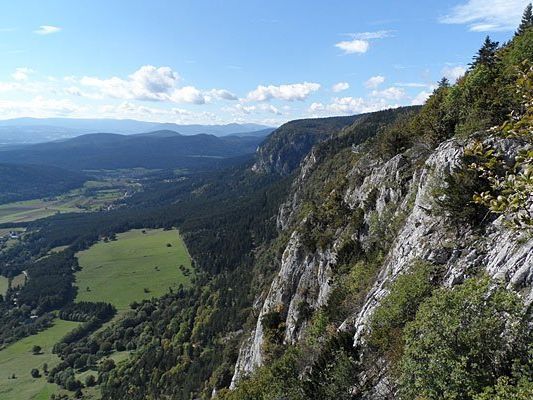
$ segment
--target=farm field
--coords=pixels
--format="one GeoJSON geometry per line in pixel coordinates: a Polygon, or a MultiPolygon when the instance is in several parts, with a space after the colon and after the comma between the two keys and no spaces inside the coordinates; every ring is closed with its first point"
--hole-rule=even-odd
{"type": "Polygon", "coordinates": [[[52,198],[37,199],[14,202],[0,205],[0,224],[7,223],[28,222],[60,213],[95,211],[106,207],[118,199],[123,198],[128,191],[133,191],[138,189],[138,185],[134,185],[120,180],[105,180],[101,181],[90,181],[86,182],[83,188],[73,190],[62,195],[52,198]]]}
{"type": "Polygon", "coordinates": [[[160,296],[169,291],[169,287],[176,288],[181,284],[187,284],[191,277],[186,275],[178,267],[182,265],[191,271],[190,256],[177,230],[144,230],[136,229],[117,235],[117,240],[105,242],[101,241],[87,250],[76,253],[82,270],[76,273],[76,283],[78,290],[76,301],[102,301],[112,303],[119,312],[127,310],[132,302],[160,296]]]}
{"type": "Polygon", "coordinates": [[[0,295],[4,295],[6,292],[8,288],[9,281],[8,278],[1,276],[0,277],[0,295]]]}
{"type": "Polygon", "coordinates": [[[53,345],[64,335],[80,324],[77,322],[73,322],[56,319],[54,324],[51,328],[32,336],[22,339],[0,351],[0,398],[3,400],[17,400],[26,399],[45,400],[49,399],[49,395],[56,392],[59,388],[54,384],[47,383],[45,377],[35,378],[31,377],[30,372],[32,368],[38,368],[42,374],[42,365],[47,362],[49,370],[59,362],[59,358],[51,352],[53,345]],[[32,346],[37,345],[42,346],[42,353],[37,355],[32,355],[32,346]],[[14,373],[17,379],[10,379],[14,373]]]}
{"type": "Polygon", "coordinates": [[[65,199],[54,200],[34,199],[0,205],[0,223],[21,222],[27,222],[41,218],[47,217],[62,212],[79,212],[82,210],[75,206],[75,200],[66,201],[65,199]]]}
{"type": "Polygon", "coordinates": [[[19,287],[24,285],[26,281],[26,277],[24,273],[22,273],[18,275],[14,276],[11,284],[13,289],[14,288],[19,287]]]}

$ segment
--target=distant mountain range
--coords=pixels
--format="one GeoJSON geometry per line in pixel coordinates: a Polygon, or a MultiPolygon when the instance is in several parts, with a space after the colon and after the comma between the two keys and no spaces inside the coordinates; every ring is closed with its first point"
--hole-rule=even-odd
{"type": "Polygon", "coordinates": [[[0,162],[16,164],[26,164],[53,166],[76,171],[87,170],[128,168],[141,167],[155,169],[181,168],[192,170],[209,169],[226,165],[233,159],[253,154],[258,146],[264,139],[262,135],[238,136],[233,135],[222,137],[204,134],[186,136],[171,130],[159,130],[153,132],[131,135],[107,133],[98,133],[82,135],[74,138],[51,142],[7,147],[0,150],[0,162]]]}
{"type": "Polygon", "coordinates": [[[187,125],[182,125],[170,123],[159,123],[126,119],[117,120],[113,119],[80,119],[58,118],[16,118],[18,119],[0,120],[0,146],[19,144],[39,143],[71,138],[85,134],[100,132],[112,133],[129,135],[162,130],[169,130],[177,132],[183,135],[189,135],[206,134],[218,136],[243,136],[247,135],[264,137],[274,130],[274,128],[258,124],[240,124],[234,123],[222,125],[201,125],[197,124],[187,125]]]}

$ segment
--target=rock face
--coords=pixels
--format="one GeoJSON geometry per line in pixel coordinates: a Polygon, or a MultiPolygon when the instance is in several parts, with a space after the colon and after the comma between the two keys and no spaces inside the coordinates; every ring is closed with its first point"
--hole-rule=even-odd
{"type": "MultiPolygon", "coordinates": [[[[451,224],[449,218],[436,207],[434,190],[445,185],[444,177],[461,166],[465,144],[452,139],[443,143],[432,152],[422,149],[412,149],[385,162],[366,156],[360,158],[345,176],[347,183],[342,194],[343,201],[351,210],[362,209],[367,229],[349,233],[358,240],[363,248],[372,246],[373,236],[369,227],[376,216],[392,226],[395,233],[372,286],[367,293],[362,305],[337,328],[355,332],[354,343],[364,345],[369,319],[380,302],[388,293],[388,287],[399,276],[407,272],[415,259],[424,260],[441,266],[444,271],[443,284],[449,286],[462,282],[475,269],[484,269],[492,279],[504,281],[510,287],[522,294],[527,305],[533,303],[533,238],[527,238],[524,233],[510,230],[499,217],[490,223],[481,235],[466,224],[451,224]]],[[[232,388],[244,376],[250,373],[264,362],[264,337],[262,318],[268,313],[279,312],[284,322],[284,343],[291,344],[297,342],[304,332],[309,314],[300,312],[305,308],[314,310],[327,303],[332,287],[332,269],[336,266],[341,233],[346,233],[347,225],[338,229],[339,234],[327,248],[311,251],[302,244],[299,227],[306,220],[298,221],[298,211],[301,206],[301,191],[318,161],[312,151],[302,162],[299,176],[295,179],[293,195],[280,209],[277,223],[281,230],[290,230],[291,237],[283,253],[280,269],[269,288],[254,330],[242,344],[232,383],[232,388]]],[[[501,144],[510,158],[520,149],[520,144],[507,142],[501,144]]],[[[374,393],[380,389],[377,381],[374,385],[374,393]]]]}
{"type": "Polygon", "coordinates": [[[274,173],[282,175],[287,175],[293,172],[315,144],[324,140],[343,128],[352,124],[358,119],[363,117],[363,115],[355,115],[353,116],[322,118],[291,121],[283,125],[271,134],[270,138],[257,149],[257,159],[252,168],[253,171],[263,173],[274,173]]]}

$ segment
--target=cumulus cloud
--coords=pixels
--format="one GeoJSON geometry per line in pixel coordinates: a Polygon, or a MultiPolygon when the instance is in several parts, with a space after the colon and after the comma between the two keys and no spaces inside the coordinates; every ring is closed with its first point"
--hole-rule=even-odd
{"type": "Polygon", "coordinates": [[[305,82],[301,83],[288,84],[276,86],[272,85],[266,86],[260,85],[253,91],[249,92],[246,99],[249,101],[267,101],[272,99],[276,99],[289,101],[293,101],[297,100],[302,101],[306,99],[311,93],[320,89],[320,84],[311,82],[305,82]]]}
{"type": "Polygon", "coordinates": [[[115,98],[159,101],[169,99],[170,93],[175,87],[180,77],[168,67],[155,67],[150,65],[146,65],[137,70],[126,79],[115,77],[107,79],[102,79],[95,77],[84,77],[79,81],[82,85],[98,89],[102,93],[107,96],[115,98]]]}
{"type": "Polygon", "coordinates": [[[17,81],[24,81],[28,80],[29,73],[30,74],[34,72],[32,69],[25,67],[19,67],[21,68],[16,68],[15,72],[12,74],[12,78],[16,80],[17,81]]]}
{"type": "Polygon", "coordinates": [[[283,113],[276,107],[270,104],[247,105],[241,104],[237,104],[233,109],[227,109],[227,111],[241,113],[239,114],[244,114],[248,115],[254,113],[269,113],[277,115],[282,115],[283,113]]]}
{"type": "Polygon", "coordinates": [[[33,99],[19,101],[9,100],[0,100],[0,114],[4,118],[12,118],[26,116],[30,115],[35,117],[68,116],[83,111],[83,107],[77,105],[66,99],[48,99],[42,96],[35,96],[33,99]]]}
{"type": "Polygon", "coordinates": [[[429,97],[432,93],[432,92],[423,90],[425,91],[423,91],[419,92],[412,100],[411,103],[413,105],[420,105],[424,104],[429,97]]]}
{"type": "Polygon", "coordinates": [[[443,68],[441,72],[443,76],[453,83],[458,79],[464,75],[467,69],[463,66],[450,66],[448,65],[443,68]]]}
{"type": "Polygon", "coordinates": [[[339,92],[349,89],[350,86],[349,83],[345,82],[338,82],[332,86],[332,91],[336,93],[339,92]]]}
{"type": "Polygon", "coordinates": [[[353,39],[339,42],[334,45],[340,49],[346,54],[365,53],[368,51],[370,44],[369,40],[376,39],[380,39],[391,36],[391,32],[386,30],[382,30],[378,31],[372,32],[367,32],[353,33],[347,34],[353,39]]]}
{"type": "Polygon", "coordinates": [[[468,25],[469,30],[478,32],[489,31],[511,31],[517,28],[520,21],[523,10],[531,0],[467,0],[465,3],[455,6],[450,13],[439,19],[441,23],[452,24],[461,24],[468,25]]]}
{"type": "Polygon", "coordinates": [[[405,97],[405,92],[403,89],[395,87],[389,87],[389,88],[382,90],[374,90],[369,94],[373,97],[381,98],[391,100],[398,100],[404,97],[405,97]]]}
{"type": "Polygon", "coordinates": [[[238,98],[236,95],[229,91],[224,89],[213,89],[206,92],[206,96],[209,102],[212,98],[217,99],[229,100],[231,101],[238,100],[238,98]]]}
{"type": "Polygon", "coordinates": [[[385,77],[378,75],[370,78],[365,82],[365,86],[368,88],[376,88],[385,81],[385,77]]]}
{"type": "Polygon", "coordinates": [[[206,103],[206,99],[202,92],[196,88],[192,86],[186,86],[181,88],[175,89],[172,93],[170,97],[171,100],[177,103],[184,103],[197,104],[197,105],[206,103]]]}
{"type": "MultiPolygon", "coordinates": [[[[107,79],[103,79],[95,77],[84,77],[79,80],[80,85],[97,90],[99,94],[104,96],[126,100],[161,101],[167,101],[179,103],[204,104],[213,100],[237,100],[237,96],[229,91],[224,89],[214,89],[203,91],[193,86],[189,86],[179,87],[180,76],[169,67],[156,67],[151,65],[147,65],[140,68],[125,79],[117,77],[112,77],[107,79]]],[[[94,94],[78,91],[78,95],[95,98],[94,94]]],[[[64,79],[69,82],[76,82],[75,78],[69,77],[64,79]]]]}
{"type": "Polygon", "coordinates": [[[398,107],[398,104],[391,104],[385,99],[367,99],[360,97],[336,97],[329,104],[325,104],[316,102],[311,104],[308,110],[312,115],[345,115],[372,112],[385,109],[398,107]]]}
{"type": "Polygon", "coordinates": [[[61,29],[60,27],[49,25],[42,25],[37,29],[33,32],[40,35],[46,35],[59,32],[61,29]]]}
{"type": "Polygon", "coordinates": [[[357,39],[351,39],[353,40],[342,41],[335,44],[335,48],[336,47],[342,50],[345,54],[366,53],[369,47],[369,43],[367,40],[357,39]]]}

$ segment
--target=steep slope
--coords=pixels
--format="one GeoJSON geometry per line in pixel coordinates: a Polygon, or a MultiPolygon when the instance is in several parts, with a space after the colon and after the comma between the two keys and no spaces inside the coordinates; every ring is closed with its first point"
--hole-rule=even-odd
{"type": "MultiPolygon", "coordinates": [[[[341,135],[332,134],[308,153],[299,167],[289,200],[280,209],[277,220],[283,236],[289,238],[280,256],[280,266],[270,285],[258,294],[254,303],[255,324],[241,346],[231,386],[234,391],[224,392],[220,397],[234,399],[275,398],[286,392],[290,398],[348,398],[390,399],[416,392],[434,400],[462,390],[461,399],[471,399],[485,390],[532,391],[531,387],[522,388],[520,372],[509,372],[514,362],[532,368],[525,353],[532,344],[528,324],[533,297],[533,205],[532,166],[532,68],[533,31],[529,30],[484,60],[476,58],[472,69],[452,88],[444,80],[423,108],[412,115],[399,116],[374,139],[349,144],[340,142],[341,135]],[[481,338],[468,344],[469,354],[461,346],[446,348],[446,354],[431,354],[447,341],[428,343],[425,352],[410,358],[421,340],[410,326],[431,330],[420,311],[452,296],[465,296],[464,303],[477,301],[470,288],[477,287],[487,299],[491,292],[503,293],[521,304],[499,315],[501,343],[484,343],[481,338]],[[437,376],[438,368],[423,362],[431,357],[464,375],[462,383],[450,373],[437,376]],[[506,333],[505,328],[516,316],[521,333],[506,333]],[[495,363],[477,370],[459,367],[462,363],[495,363]],[[507,379],[511,388],[495,386],[500,378],[507,379]],[[489,286],[483,286],[483,277],[488,277],[489,286]],[[480,361],[485,352],[490,359],[480,361]]],[[[285,162],[282,143],[294,144],[291,135],[284,141],[272,134],[273,143],[262,144],[255,170],[288,173],[300,157],[304,146],[293,146],[295,152],[285,162]]],[[[464,320],[458,329],[471,338],[486,320],[464,320]]],[[[470,312],[461,305],[456,314],[470,312]]],[[[506,308],[504,300],[495,307],[506,308]]],[[[441,331],[452,328],[442,324],[441,331]]],[[[357,120],[351,133],[357,132],[357,120]]],[[[474,315],[484,315],[483,308],[474,315]]]]}
{"type": "Polygon", "coordinates": [[[356,116],[310,119],[291,121],[283,125],[273,132],[268,140],[257,150],[257,160],[253,167],[253,171],[267,173],[277,173],[286,175],[292,172],[299,164],[301,160],[309,151],[313,145],[323,140],[339,131],[343,128],[350,125],[361,116],[357,115],[356,116]]]}

